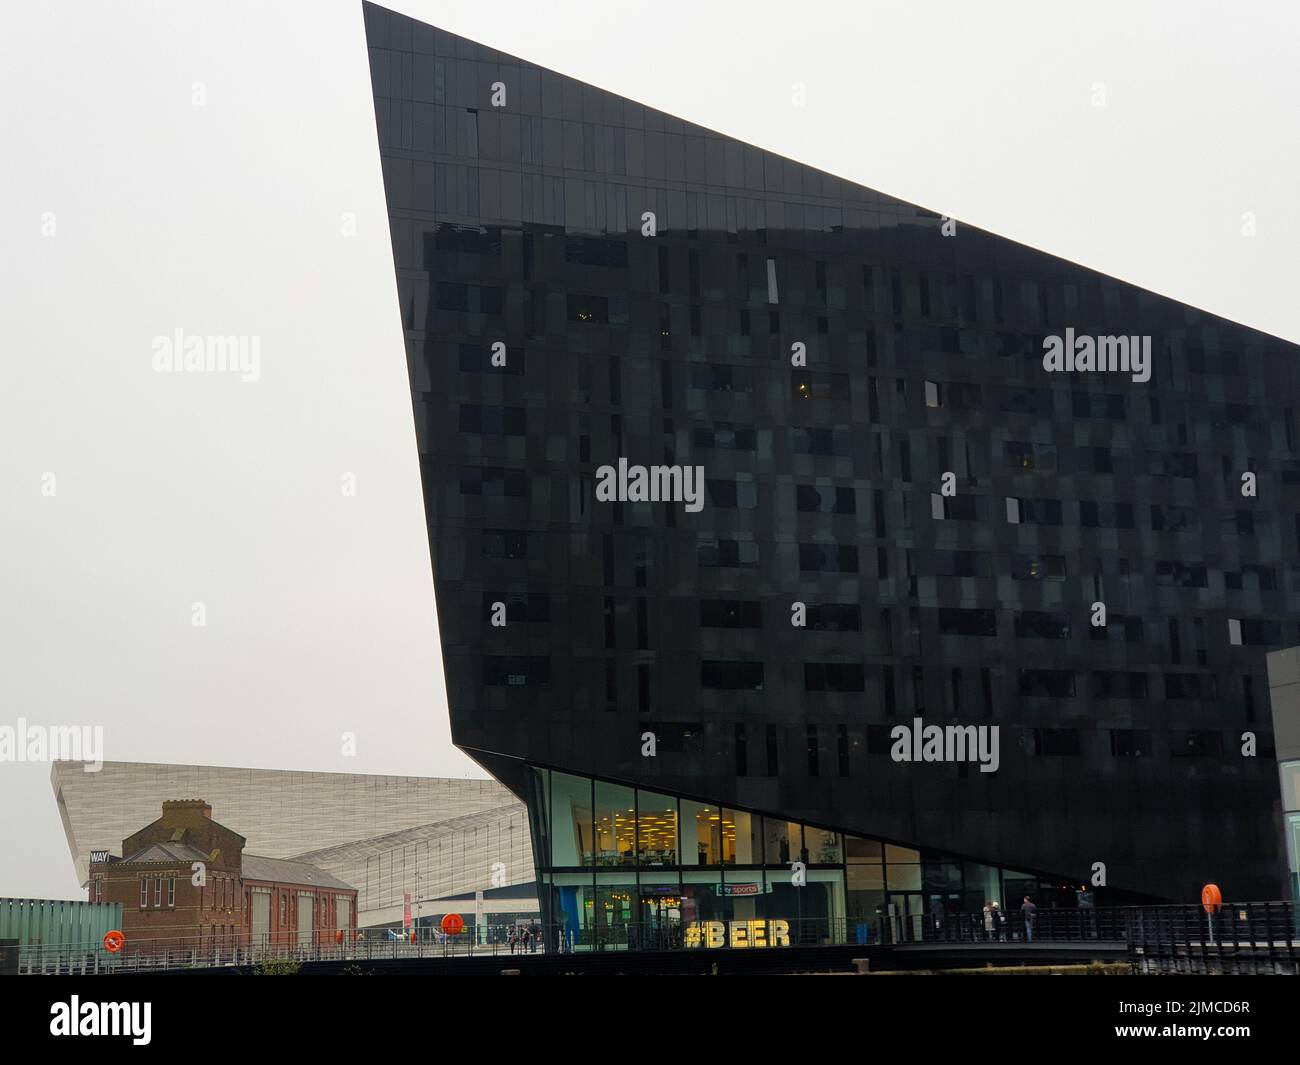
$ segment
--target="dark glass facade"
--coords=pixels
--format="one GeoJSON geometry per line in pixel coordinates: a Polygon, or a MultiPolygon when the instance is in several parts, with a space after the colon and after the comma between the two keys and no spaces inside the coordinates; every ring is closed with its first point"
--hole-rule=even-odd
{"type": "MultiPolygon", "coordinates": [[[[728,881],[700,862],[686,829],[702,806],[797,829],[863,839],[918,855],[918,894],[972,902],[1007,875],[1047,887],[1105,881],[1099,899],[1195,899],[1208,879],[1234,898],[1276,898],[1284,887],[1264,650],[1298,642],[1300,467],[1295,346],[752,147],[380,8],[365,5],[377,122],[407,352],[454,741],[531,803],[549,919],[588,901],[602,912],[643,913],[646,897],[701,898],[728,881]],[[970,761],[895,761],[893,728],[915,722],[999,730],[997,772],[970,761]],[[1149,381],[1116,371],[1046,369],[1045,339],[1066,334],[1150,339],[1149,381]],[[621,809],[623,840],[574,844],[550,822],[556,784],[583,779],[593,831],[621,809]],[[677,501],[640,499],[629,476],[606,479],[624,461],[677,501]]],[[[847,857],[811,872],[835,872],[847,929],[852,892],[895,888],[851,888],[847,857]]],[[[767,858],[746,873],[769,904],[767,858]]]]}

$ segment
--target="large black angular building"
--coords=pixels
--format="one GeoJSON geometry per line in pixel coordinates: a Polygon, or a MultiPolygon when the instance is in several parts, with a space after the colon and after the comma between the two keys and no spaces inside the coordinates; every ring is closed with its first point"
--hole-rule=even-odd
{"type": "Polygon", "coordinates": [[[1208,879],[1233,898],[1277,898],[1284,888],[1264,651],[1298,642],[1300,493],[1295,346],[802,165],[369,4],[364,9],[454,741],[530,803],[544,914],[566,943],[626,943],[652,930],[713,920],[787,921],[803,941],[868,937],[875,914],[903,918],[1035,896],[1042,905],[1151,900],[1194,901],[1208,879]],[[999,742],[996,772],[967,760],[898,760],[894,728],[917,722],[999,742]],[[675,470],[654,483],[679,499],[646,501],[627,480],[605,481],[620,464],[675,470]],[[1049,370],[1055,336],[1072,358],[1049,370]]]}

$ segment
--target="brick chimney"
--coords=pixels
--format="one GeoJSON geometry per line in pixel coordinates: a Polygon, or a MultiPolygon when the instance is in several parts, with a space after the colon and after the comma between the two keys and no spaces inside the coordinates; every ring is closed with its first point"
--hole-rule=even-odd
{"type": "Polygon", "coordinates": [[[186,799],[184,800],[170,800],[162,802],[162,819],[164,824],[171,827],[194,827],[212,819],[212,806],[202,799],[186,799]]]}

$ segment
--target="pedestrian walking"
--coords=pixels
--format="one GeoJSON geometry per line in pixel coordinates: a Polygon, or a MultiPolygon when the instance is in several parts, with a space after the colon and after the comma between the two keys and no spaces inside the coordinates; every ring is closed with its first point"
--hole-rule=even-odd
{"type": "Polygon", "coordinates": [[[1037,909],[1035,904],[1029,897],[1025,895],[1020,909],[1024,928],[1025,942],[1032,942],[1037,909]]]}

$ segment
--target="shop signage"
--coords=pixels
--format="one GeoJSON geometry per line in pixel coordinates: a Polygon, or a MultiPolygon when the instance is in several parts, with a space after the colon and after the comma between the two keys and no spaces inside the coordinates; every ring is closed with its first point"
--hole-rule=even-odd
{"type": "Polygon", "coordinates": [[[790,946],[788,921],[780,919],[734,920],[726,922],[713,920],[689,922],[685,927],[684,944],[687,948],[703,947],[708,949],[731,948],[786,947],[790,946]]]}

